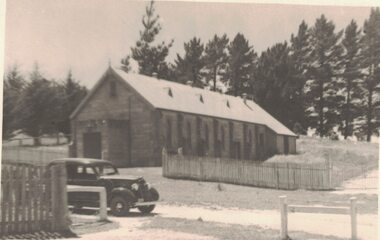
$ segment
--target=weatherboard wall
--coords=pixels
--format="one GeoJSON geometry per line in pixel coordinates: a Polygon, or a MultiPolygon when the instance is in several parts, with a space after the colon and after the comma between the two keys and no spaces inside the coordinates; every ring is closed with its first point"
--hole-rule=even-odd
{"type": "Polygon", "coordinates": [[[155,160],[156,154],[155,128],[154,124],[155,110],[127,85],[111,74],[108,74],[92,96],[73,120],[73,125],[75,125],[75,143],[76,155],[83,158],[83,134],[87,132],[100,132],[102,141],[102,152],[105,159],[110,160],[119,166],[135,166],[158,165],[155,160]],[[117,129],[112,128],[112,122],[125,120],[129,125],[124,138],[117,133],[117,129]],[[114,82],[116,91],[115,95],[111,95],[111,82],[114,82]],[[124,157],[120,158],[121,154],[115,154],[115,152],[122,152],[126,153],[124,157]],[[118,159],[115,159],[114,155],[119,155],[118,159]]]}
{"type": "MultiPolygon", "coordinates": [[[[99,132],[101,136],[101,157],[113,162],[118,166],[124,167],[141,166],[161,166],[161,151],[164,147],[170,152],[178,152],[179,147],[184,154],[238,159],[247,159],[257,161],[265,160],[274,154],[284,152],[284,143],[283,136],[277,134],[270,128],[262,124],[252,123],[166,109],[153,108],[153,103],[149,102],[126,81],[113,71],[108,71],[96,85],[72,119],[72,127],[74,135],[74,144],[72,148],[72,156],[84,157],[83,135],[88,132],[99,132]]],[[[289,153],[295,153],[295,137],[289,137],[289,153]]],[[[236,105],[231,104],[232,108],[236,105]]]]}

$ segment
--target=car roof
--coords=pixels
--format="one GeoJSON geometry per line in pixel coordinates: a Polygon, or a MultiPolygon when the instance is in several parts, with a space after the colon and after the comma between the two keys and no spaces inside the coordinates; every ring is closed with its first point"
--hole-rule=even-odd
{"type": "Polygon", "coordinates": [[[50,164],[55,164],[64,162],[65,163],[70,163],[79,164],[90,165],[107,164],[112,164],[110,161],[98,159],[86,158],[63,158],[61,159],[57,159],[53,160],[50,164]]]}

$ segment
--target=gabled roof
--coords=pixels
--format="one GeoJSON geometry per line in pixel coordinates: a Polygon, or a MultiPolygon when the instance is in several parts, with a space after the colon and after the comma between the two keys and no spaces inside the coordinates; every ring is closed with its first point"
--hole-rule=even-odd
{"type": "MultiPolygon", "coordinates": [[[[133,74],[127,73],[121,70],[110,67],[108,71],[112,72],[118,76],[123,80],[137,92],[155,108],[195,114],[221,118],[265,125],[278,134],[282,135],[297,136],[268,113],[253,101],[247,99],[245,104],[242,98],[193,87],[178,83],[137,74],[133,74]]],[[[72,119],[78,113],[95,89],[92,89],[90,93],[78,107],[71,116],[72,119]]],[[[98,83],[94,88],[99,85],[98,83]]]]}

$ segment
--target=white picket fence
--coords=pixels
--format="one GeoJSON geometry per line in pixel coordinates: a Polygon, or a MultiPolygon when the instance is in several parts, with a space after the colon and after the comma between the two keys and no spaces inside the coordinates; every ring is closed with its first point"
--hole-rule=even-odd
{"type": "Polygon", "coordinates": [[[167,155],[164,150],[163,157],[163,176],[170,178],[191,179],[196,180],[221,182],[262,187],[282,189],[303,189],[322,190],[333,189],[332,183],[331,168],[328,164],[309,165],[292,163],[271,163],[243,160],[215,158],[191,156],[177,155],[167,155]]]}

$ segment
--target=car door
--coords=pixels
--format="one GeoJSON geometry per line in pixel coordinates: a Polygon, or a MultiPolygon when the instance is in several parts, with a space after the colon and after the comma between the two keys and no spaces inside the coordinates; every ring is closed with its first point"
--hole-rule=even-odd
{"type": "MultiPolygon", "coordinates": [[[[91,186],[98,186],[98,179],[95,171],[93,167],[89,165],[78,164],[78,165],[67,166],[68,174],[68,185],[91,186]]],[[[84,192],[78,191],[80,192],[73,192],[69,193],[69,203],[73,202],[81,206],[92,206],[97,204],[99,198],[97,193],[89,192],[84,192]]]]}

